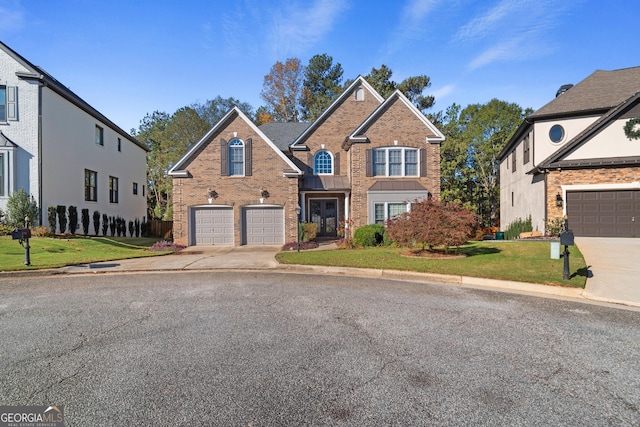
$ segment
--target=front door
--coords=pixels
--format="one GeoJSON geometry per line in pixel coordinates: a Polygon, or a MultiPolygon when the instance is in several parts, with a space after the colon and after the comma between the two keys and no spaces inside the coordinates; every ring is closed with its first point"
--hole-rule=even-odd
{"type": "Polygon", "coordinates": [[[318,230],[317,237],[337,237],[338,214],[337,205],[337,200],[333,199],[312,199],[310,202],[310,220],[318,226],[318,230]]]}

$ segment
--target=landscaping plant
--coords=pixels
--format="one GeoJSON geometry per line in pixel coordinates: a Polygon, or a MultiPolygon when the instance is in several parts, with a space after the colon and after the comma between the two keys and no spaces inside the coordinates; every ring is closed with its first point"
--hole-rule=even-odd
{"type": "Polygon", "coordinates": [[[107,234],[109,227],[109,218],[107,214],[102,214],[102,234],[103,236],[107,236],[107,234]]]}
{"type": "Polygon", "coordinates": [[[379,224],[370,224],[368,225],[362,226],[356,229],[353,236],[353,240],[356,245],[363,246],[379,246],[383,244],[385,240],[386,229],[383,225],[379,224]]]}
{"type": "Polygon", "coordinates": [[[48,216],[48,222],[51,233],[55,234],[57,225],[56,226],[57,214],[57,210],[55,206],[49,206],[47,210],[48,216]]]}
{"type": "Polygon", "coordinates": [[[56,208],[58,217],[58,222],[61,235],[62,234],[66,233],[67,227],[67,221],[66,206],[60,205],[59,204],[56,208]]]}
{"type": "Polygon", "coordinates": [[[69,230],[71,234],[75,235],[75,233],[78,227],[78,218],[77,207],[73,206],[69,206],[68,208],[69,222],[69,230]]]}
{"type": "Polygon", "coordinates": [[[458,247],[466,242],[474,233],[477,226],[476,216],[471,212],[462,208],[460,203],[447,203],[431,200],[416,201],[411,204],[411,210],[388,220],[387,231],[389,239],[396,242],[405,247],[412,247],[416,245],[421,245],[423,250],[427,249],[431,250],[435,247],[444,246],[446,250],[453,246],[458,247]]]}
{"type": "Polygon", "coordinates": [[[505,232],[505,239],[510,240],[517,239],[521,233],[525,232],[529,232],[533,231],[531,215],[525,220],[521,220],[523,219],[518,218],[510,224],[505,232]]]}
{"type": "Polygon", "coordinates": [[[93,216],[94,231],[96,236],[99,234],[100,226],[100,216],[101,216],[99,211],[94,211],[93,216]]]}
{"type": "Polygon", "coordinates": [[[39,214],[38,206],[33,196],[28,194],[25,190],[21,188],[9,196],[7,203],[7,217],[6,222],[9,227],[17,228],[23,226],[25,221],[25,217],[28,217],[31,224],[35,223],[38,220],[39,214]]]}
{"type": "Polygon", "coordinates": [[[90,223],[89,210],[88,208],[83,208],[81,211],[82,220],[82,224],[84,233],[84,235],[88,235],[90,223]]]}

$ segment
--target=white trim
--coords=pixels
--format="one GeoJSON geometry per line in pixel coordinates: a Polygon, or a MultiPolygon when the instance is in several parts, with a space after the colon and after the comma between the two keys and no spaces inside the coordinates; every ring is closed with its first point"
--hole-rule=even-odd
{"type": "Polygon", "coordinates": [[[188,171],[181,169],[184,163],[204,144],[214,135],[222,129],[232,114],[236,114],[251,127],[254,132],[267,143],[270,148],[277,153],[280,157],[294,172],[293,174],[290,172],[282,173],[285,177],[293,175],[303,175],[303,172],[260,130],[239,108],[235,106],[221,119],[184,155],[171,169],[167,174],[171,176],[184,177],[188,176],[188,171]]]}

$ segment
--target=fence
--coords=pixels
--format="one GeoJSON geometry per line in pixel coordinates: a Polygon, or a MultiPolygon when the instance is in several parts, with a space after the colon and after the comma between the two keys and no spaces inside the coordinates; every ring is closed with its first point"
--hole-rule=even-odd
{"type": "Polygon", "coordinates": [[[164,221],[155,219],[149,220],[149,233],[150,237],[156,237],[166,239],[172,239],[172,233],[173,221],[164,221]]]}

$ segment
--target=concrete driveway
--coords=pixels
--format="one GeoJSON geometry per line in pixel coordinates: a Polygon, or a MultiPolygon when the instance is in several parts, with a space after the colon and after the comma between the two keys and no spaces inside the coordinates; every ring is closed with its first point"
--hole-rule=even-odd
{"type": "Polygon", "coordinates": [[[583,255],[590,272],[583,295],[588,298],[597,300],[635,305],[640,305],[640,238],[606,238],[576,237],[575,242],[583,255]]]}

